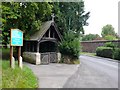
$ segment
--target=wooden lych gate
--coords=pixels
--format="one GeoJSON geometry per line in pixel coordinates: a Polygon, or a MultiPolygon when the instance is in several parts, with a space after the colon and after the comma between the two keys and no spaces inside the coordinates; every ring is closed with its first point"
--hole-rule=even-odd
{"type": "Polygon", "coordinates": [[[60,32],[58,30],[56,25],[54,21],[48,21],[44,23],[43,23],[40,30],[36,33],[30,37],[30,40],[25,40],[24,43],[24,52],[40,53],[40,58],[41,64],[46,64],[59,62],[56,60],[58,60],[58,56],[57,54],[59,51],[58,47],[59,43],[63,40],[62,39],[60,32]]]}

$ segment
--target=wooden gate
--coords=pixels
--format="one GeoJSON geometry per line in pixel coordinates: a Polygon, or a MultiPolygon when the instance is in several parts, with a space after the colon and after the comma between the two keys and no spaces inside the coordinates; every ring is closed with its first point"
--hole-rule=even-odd
{"type": "Polygon", "coordinates": [[[50,52],[49,56],[50,54],[50,63],[56,63],[57,61],[57,56],[56,52],[50,52]]]}
{"type": "Polygon", "coordinates": [[[41,53],[41,64],[43,64],[56,63],[57,61],[57,56],[56,52],[51,52],[47,53],[41,53]]]}
{"type": "Polygon", "coordinates": [[[49,53],[41,53],[41,64],[49,64],[49,53]]]}

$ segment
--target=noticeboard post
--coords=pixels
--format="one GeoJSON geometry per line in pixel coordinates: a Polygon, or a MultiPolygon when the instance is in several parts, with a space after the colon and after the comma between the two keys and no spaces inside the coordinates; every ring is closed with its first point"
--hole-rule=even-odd
{"type": "Polygon", "coordinates": [[[13,53],[13,46],[18,46],[18,62],[19,68],[21,65],[20,64],[21,60],[20,62],[21,56],[21,46],[23,46],[23,32],[21,30],[17,29],[11,29],[10,34],[10,66],[12,67],[13,53]]]}

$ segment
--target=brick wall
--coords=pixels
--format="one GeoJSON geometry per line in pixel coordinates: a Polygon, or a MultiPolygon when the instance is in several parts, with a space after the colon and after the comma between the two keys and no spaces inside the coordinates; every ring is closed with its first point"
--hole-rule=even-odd
{"type": "Polygon", "coordinates": [[[110,41],[104,40],[99,40],[95,41],[82,41],[81,44],[83,53],[84,52],[93,52],[94,53],[95,52],[97,47],[102,46],[107,42],[113,42],[114,44],[118,44],[118,45],[120,49],[120,40],[114,40],[110,41]]]}

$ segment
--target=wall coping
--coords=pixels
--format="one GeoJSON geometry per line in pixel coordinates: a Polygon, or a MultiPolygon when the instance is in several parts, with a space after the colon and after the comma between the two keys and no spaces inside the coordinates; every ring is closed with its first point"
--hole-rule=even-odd
{"type": "Polygon", "coordinates": [[[120,40],[94,40],[92,41],[81,41],[81,43],[90,43],[103,42],[120,42],[120,40]]]}

